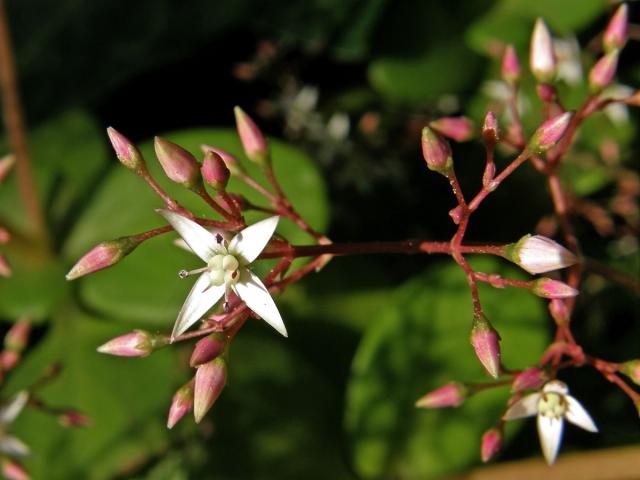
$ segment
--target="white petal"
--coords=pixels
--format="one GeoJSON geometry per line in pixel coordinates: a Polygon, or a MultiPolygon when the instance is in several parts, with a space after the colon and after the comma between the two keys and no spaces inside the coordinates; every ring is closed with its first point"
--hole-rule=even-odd
{"type": "Polygon", "coordinates": [[[568,404],[568,409],[565,415],[566,419],[573,424],[591,432],[598,432],[598,429],[590,415],[586,410],[574,397],[568,395],[564,397],[568,404]]]}
{"type": "Polygon", "coordinates": [[[22,410],[26,404],[29,396],[28,392],[23,390],[19,392],[15,395],[3,405],[0,408],[0,424],[6,425],[12,423],[22,410]]]}
{"type": "Polygon", "coordinates": [[[221,245],[218,244],[216,237],[201,226],[193,221],[181,215],[171,211],[163,209],[158,209],[157,212],[165,218],[185,241],[192,251],[206,263],[214,255],[222,251],[221,245]]]}
{"type": "Polygon", "coordinates": [[[180,311],[172,333],[172,339],[186,331],[189,327],[195,323],[224,295],[225,289],[225,285],[215,286],[210,286],[210,277],[208,272],[204,272],[198,279],[192,288],[180,311]]]}
{"type": "Polygon", "coordinates": [[[279,216],[274,216],[253,224],[239,232],[231,241],[228,248],[229,253],[240,258],[242,263],[246,265],[254,261],[265,247],[271,238],[275,230],[279,220],[279,216]]]}
{"type": "Polygon", "coordinates": [[[512,420],[532,416],[537,414],[537,405],[541,395],[540,393],[534,393],[525,396],[511,406],[503,416],[503,420],[512,420]]]}
{"type": "Polygon", "coordinates": [[[11,456],[26,456],[30,454],[30,448],[23,442],[17,438],[10,435],[3,434],[0,438],[0,453],[5,454],[11,456]]]}
{"type": "Polygon", "coordinates": [[[238,296],[245,302],[248,307],[281,334],[286,337],[288,336],[285,325],[277,308],[269,292],[262,282],[257,276],[247,269],[240,268],[241,277],[239,282],[233,286],[238,296]]]}
{"type": "Polygon", "coordinates": [[[563,430],[564,422],[563,418],[554,418],[542,415],[538,415],[537,421],[538,431],[542,450],[547,463],[550,465],[555,462],[561,442],[563,430]]]}

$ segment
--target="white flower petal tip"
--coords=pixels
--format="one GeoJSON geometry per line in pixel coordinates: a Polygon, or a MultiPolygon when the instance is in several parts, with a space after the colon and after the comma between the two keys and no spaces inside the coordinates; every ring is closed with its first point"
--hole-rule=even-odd
{"type": "Polygon", "coordinates": [[[575,425],[587,431],[594,433],[599,431],[592,418],[583,406],[572,396],[566,396],[566,400],[568,404],[567,411],[565,415],[566,420],[575,425]]]}
{"type": "Polygon", "coordinates": [[[237,294],[246,304],[251,310],[257,314],[283,336],[288,338],[288,334],[282,318],[268,290],[257,276],[248,270],[245,269],[242,273],[241,279],[234,287],[237,294]]]}
{"type": "Polygon", "coordinates": [[[266,246],[273,235],[278,224],[280,216],[274,216],[258,222],[247,227],[241,231],[230,241],[228,249],[229,253],[239,257],[244,265],[248,264],[254,261],[266,246]]]}
{"type": "Polygon", "coordinates": [[[546,461],[550,466],[554,463],[557,457],[561,443],[564,424],[563,418],[550,418],[542,415],[538,415],[537,420],[538,431],[541,447],[546,461]]]}
{"type": "Polygon", "coordinates": [[[225,285],[215,286],[211,286],[210,281],[210,276],[208,272],[201,274],[188,295],[178,315],[171,337],[172,344],[176,337],[183,333],[194,324],[201,319],[204,314],[216,304],[225,293],[225,285]]]}

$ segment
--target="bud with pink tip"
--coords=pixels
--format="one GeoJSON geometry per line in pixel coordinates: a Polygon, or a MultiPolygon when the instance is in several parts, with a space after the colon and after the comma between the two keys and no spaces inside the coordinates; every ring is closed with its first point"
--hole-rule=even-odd
{"type": "Polygon", "coordinates": [[[252,161],[263,166],[269,163],[270,157],[267,140],[259,128],[251,118],[238,106],[234,107],[237,130],[244,150],[248,158],[252,161]]]}
{"type": "Polygon", "coordinates": [[[484,315],[480,314],[474,316],[470,340],[476,355],[489,375],[496,379],[500,374],[500,359],[501,355],[499,342],[501,337],[484,315]]]}
{"type": "Polygon", "coordinates": [[[556,56],[554,50],[552,37],[545,22],[539,17],[535,24],[530,45],[530,68],[535,78],[542,83],[547,83],[552,81],[556,75],[557,65],[556,56]]]}
{"type": "Polygon", "coordinates": [[[30,480],[31,477],[29,475],[22,465],[15,461],[7,457],[1,459],[2,464],[1,469],[3,477],[9,480],[30,480]]]}
{"type": "Polygon", "coordinates": [[[640,360],[635,360],[628,361],[623,363],[621,367],[621,371],[631,379],[635,384],[640,385],[640,360]]]}
{"type": "Polygon", "coordinates": [[[200,169],[198,162],[192,154],[178,145],[174,143],[156,136],[154,139],[154,146],[156,155],[166,175],[173,181],[191,190],[202,188],[200,169]]]}
{"type": "Polygon", "coordinates": [[[502,430],[495,427],[488,430],[483,434],[481,442],[481,458],[484,463],[488,462],[492,458],[499,452],[502,446],[502,430]]]}
{"type": "Polygon", "coordinates": [[[422,131],[422,141],[421,143],[423,156],[429,169],[445,175],[453,168],[453,162],[449,143],[433,130],[428,127],[424,127],[422,131]]]}
{"type": "Polygon", "coordinates": [[[217,154],[221,157],[231,174],[237,176],[242,175],[246,173],[244,169],[240,163],[235,156],[228,152],[224,150],[204,144],[200,146],[202,152],[206,155],[209,150],[217,154]]]}
{"type": "Polygon", "coordinates": [[[4,343],[5,348],[12,351],[21,352],[23,351],[27,344],[31,330],[31,319],[24,317],[14,323],[5,336],[4,343]]]}
{"type": "Polygon", "coordinates": [[[15,163],[15,155],[9,154],[0,158],[0,183],[3,182],[6,177],[13,167],[15,163]]]}
{"type": "Polygon", "coordinates": [[[176,425],[193,406],[194,396],[194,380],[192,379],[177,390],[173,397],[168,416],[167,426],[170,430],[176,425]]]}
{"type": "Polygon", "coordinates": [[[551,239],[538,235],[525,235],[516,243],[505,246],[503,256],[533,275],[563,268],[576,264],[578,260],[575,255],[565,248],[551,239]]]}
{"type": "Polygon", "coordinates": [[[536,367],[530,367],[515,375],[512,383],[511,390],[513,392],[521,392],[527,390],[536,390],[542,387],[547,380],[547,376],[544,371],[536,367]]]}
{"type": "Polygon", "coordinates": [[[606,52],[622,49],[626,42],[627,37],[628,17],[628,9],[627,5],[623,3],[618,8],[614,15],[611,19],[603,35],[603,47],[606,52]]]}
{"type": "Polygon", "coordinates": [[[129,236],[103,242],[94,247],[82,257],[78,261],[66,275],[66,280],[73,280],[86,275],[109,267],[117,263],[130,253],[140,244],[141,240],[133,236],[129,236]]]}
{"type": "Polygon", "coordinates": [[[454,381],[446,384],[426,394],[417,400],[415,404],[417,407],[424,408],[431,408],[456,407],[462,404],[469,394],[467,386],[462,383],[454,381]]]}
{"type": "Polygon", "coordinates": [[[594,65],[589,74],[589,86],[593,92],[599,92],[609,85],[612,81],[617,69],[618,58],[619,54],[619,50],[612,50],[599,59],[597,63],[594,65]]]}
{"type": "Polygon", "coordinates": [[[195,377],[194,398],[194,415],[196,423],[199,423],[212,406],[220,394],[226,383],[227,373],[227,368],[225,360],[219,357],[198,367],[195,377]]]}
{"type": "Polygon", "coordinates": [[[219,332],[215,332],[199,340],[196,344],[190,359],[190,366],[195,367],[208,362],[214,359],[224,352],[227,340],[225,335],[219,332]]]}
{"type": "Polygon", "coordinates": [[[580,292],[563,282],[544,277],[532,282],[531,292],[543,298],[556,299],[568,298],[576,296],[580,292]]]}
{"type": "Polygon", "coordinates": [[[542,153],[547,151],[557,144],[566,132],[574,114],[573,112],[565,112],[544,122],[536,131],[531,138],[528,144],[527,148],[536,153],[542,153]]]}
{"type": "Polygon", "coordinates": [[[155,350],[168,344],[168,340],[165,336],[155,335],[143,330],[136,330],[132,332],[115,338],[97,348],[98,352],[117,356],[134,357],[144,357],[149,355],[155,350]]]}
{"type": "Polygon", "coordinates": [[[93,423],[91,418],[84,414],[78,411],[70,410],[58,415],[58,420],[61,425],[68,428],[86,427],[93,423]]]}
{"type": "Polygon", "coordinates": [[[221,156],[210,149],[205,155],[201,169],[202,176],[206,183],[218,191],[223,191],[225,190],[230,177],[230,171],[221,156]]]}
{"type": "Polygon", "coordinates": [[[7,278],[12,276],[12,271],[11,267],[6,258],[4,255],[0,254],[0,276],[7,278]]]}
{"type": "Polygon", "coordinates": [[[482,135],[485,143],[488,147],[492,147],[496,145],[499,141],[500,137],[500,133],[498,124],[497,119],[495,115],[492,111],[488,111],[485,117],[482,129],[482,135]]]}
{"type": "Polygon", "coordinates": [[[124,166],[139,175],[146,172],[147,170],[146,164],[142,155],[133,143],[123,135],[110,126],[107,131],[110,141],[118,159],[124,166]]]}
{"type": "Polygon", "coordinates": [[[513,86],[519,82],[521,74],[521,68],[514,46],[510,43],[505,49],[501,66],[501,75],[503,80],[508,84],[513,86]]]}
{"type": "Polygon", "coordinates": [[[432,129],[444,136],[450,138],[459,142],[463,142],[471,139],[474,135],[474,125],[472,121],[466,117],[460,116],[462,117],[444,117],[430,122],[429,125],[432,129]]]}

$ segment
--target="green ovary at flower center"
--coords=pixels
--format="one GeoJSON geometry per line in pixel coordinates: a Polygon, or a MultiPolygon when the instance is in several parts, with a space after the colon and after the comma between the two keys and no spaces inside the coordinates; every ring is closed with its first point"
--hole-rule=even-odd
{"type": "Polygon", "coordinates": [[[539,414],[549,418],[558,419],[564,417],[567,409],[567,403],[563,395],[555,393],[544,393],[540,399],[537,406],[539,414]]]}
{"type": "Polygon", "coordinates": [[[230,286],[238,282],[240,276],[238,269],[240,264],[235,256],[228,254],[216,254],[209,262],[207,268],[210,278],[211,285],[218,286],[225,285],[230,286]]]}

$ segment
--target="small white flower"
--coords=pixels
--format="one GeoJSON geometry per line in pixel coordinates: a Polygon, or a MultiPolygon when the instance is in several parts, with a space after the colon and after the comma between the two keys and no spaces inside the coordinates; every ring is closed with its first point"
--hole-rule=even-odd
{"type": "Polygon", "coordinates": [[[157,210],[174,228],[194,253],[206,263],[205,267],[191,272],[181,271],[179,275],[183,278],[195,273],[202,273],[192,288],[179,313],[172,334],[172,339],[184,332],[197,321],[223,297],[227,298],[231,290],[253,311],[285,337],[287,333],[283,320],[268,290],[262,282],[248,267],[260,254],[271,238],[280,218],[276,216],[255,223],[236,234],[228,243],[221,234],[212,234],[200,225],[181,215],[168,210],[157,210]]]}
{"type": "Polygon", "coordinates": [[[584,407],[573,397],[568,394],[568,388],[566,384],[556,379],[547,383],[541,391],[525,396],[509,408],[503,417],[504,420],[512,420],[537,415],[537,422],[538,432],[543,453],[548,464],[553,464],[557,456],[561,441],[565,419],[573,424],[591,432],[598,432],[596,425],[584,407]]]}
{"type": "Polygon", "coordinates": [[[29,455],[30,451],[29,447],[17,438],[5,433],[7,426],[12,423],[21,412],[26,404],[29,396],[26,391],[20,391],[5,403],[0,406],[0,454],[8,455],[12,457],[25,456],[29,455]]]}

